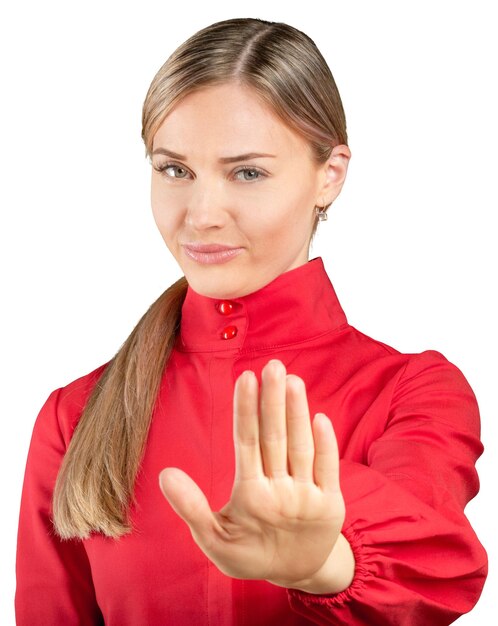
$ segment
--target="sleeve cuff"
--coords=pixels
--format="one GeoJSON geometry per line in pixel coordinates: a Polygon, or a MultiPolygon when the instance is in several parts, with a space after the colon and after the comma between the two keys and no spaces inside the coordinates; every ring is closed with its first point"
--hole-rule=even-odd
{"type": "Polygon", "coordinates": [[[368,549],[363,544],[358,533],[351,523],[348,527],[344,527],[341,532],[350,544],[355,560],[355,568],[353,581],[347,588],[340,592],[335,594],[314,594],[296,589],[287,589],[288,599],[291,607],[299,613],[298,607],[303,605],[306,606],[319,605],[338,606],[348,602],[354,598],[368,584],[368,580],[374,575],[374,564],[368,560],[368,549]]]}

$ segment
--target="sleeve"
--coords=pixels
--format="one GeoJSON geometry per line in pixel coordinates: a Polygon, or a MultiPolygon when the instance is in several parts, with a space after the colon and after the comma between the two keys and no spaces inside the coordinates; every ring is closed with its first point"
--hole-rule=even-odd
{"type": "Polygon", "coordinates": [[[428,350],[409,359],[395,389],[385,429],[368,449],[364,463],[341,460],[341,485],[346,505],[346,517],[342,532],[350,543],[356,560],[355,575],[350,587],[338,594],[316,595],[292,589],[287,590],[289,602],[294,611],[321,625],[384,626],[443,626],[451,623],[474,606],[480,596],[487,573],[487,556],[464,514],[464,507],[479,491],[479,483],[474,464],[481,454],[479,409],[473,392],[460,370],[437,351],[428,350]]]}
{"type": "Polygon", "coordinates": [[[17,626],[52,626],[57,623],[66,626],[96,626],[104,623],[95,595],[89,562],[82,542],[78,540],[60,540],[54,533],[51,521],[51,500],[57,474],[65,452],[65,446],[57,415],[58,400],[61,388],[51,393],[40,410],[33,429],[26,465],[21,500],[17,542],[15,610],[17,626]]]}

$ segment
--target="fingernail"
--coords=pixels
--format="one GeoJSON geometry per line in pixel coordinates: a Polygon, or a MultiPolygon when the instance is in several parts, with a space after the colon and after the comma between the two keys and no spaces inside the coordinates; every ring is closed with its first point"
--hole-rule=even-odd
{"type": "Polygon", "coordinates": [[[178,481],[180,477],[179,473],[173,469],[169,468],[165,468],[160,472],[159,477],[159,481],[161,484],[161,476],[162,476],[168,481],[178,481]]]}
{"type": "Polygon", "coordinates": [[[279,375],[286,371],[285,365],[281,361],[277,359],[272,359],[267,362],[263,368],[264,372],[272,372],[275,374],[279,375]]]}
{"type": "Polygon", "coordinates": [[[268,363],[270,366],[281,370],[285,370],[285,366],[284,365],[281,361],[276,359],[273,359],[268,362],[268,363]]]}

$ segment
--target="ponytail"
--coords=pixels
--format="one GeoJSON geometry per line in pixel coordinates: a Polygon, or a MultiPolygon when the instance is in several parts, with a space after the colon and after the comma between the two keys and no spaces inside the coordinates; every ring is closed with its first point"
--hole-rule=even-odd
{"type": "Polygon", "coordinates": [[[120,349],[107,365],[92,391],[77,424],[59,470],[53,493],[53,524],[57,535],[63,539],[79,538],[87,539],[93,530],[115,538],[133,531],[129,522],[128,508],[134,500],[134,485],[145,448],[153,411],[163,374],[173,347],[180,325],[182,305],[187,292],[188,281],[183,277],[168,288],[147,310],[120,349]]]}

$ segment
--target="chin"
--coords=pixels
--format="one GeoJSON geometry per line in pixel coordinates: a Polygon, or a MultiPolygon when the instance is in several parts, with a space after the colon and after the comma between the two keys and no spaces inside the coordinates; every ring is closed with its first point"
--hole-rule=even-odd
{"type": "Polygon", "coordinates": [[[213,277],[210,279],[205,276],[194,275],[190,272],[185,275],[188,283],[195,292],[206,297],[217,299],[232,299],[240,296],[242,289],[242,284],[233,284],[233,282],[229,280],[228,276],[221,276],[216,279],[213,277]]]}

